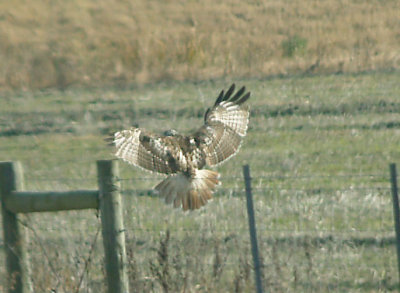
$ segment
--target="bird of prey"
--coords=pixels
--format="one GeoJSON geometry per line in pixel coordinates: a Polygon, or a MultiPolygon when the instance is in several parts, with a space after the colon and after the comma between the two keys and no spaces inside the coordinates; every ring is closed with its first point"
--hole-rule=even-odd
{"type": "Polygon", "coordinates": [[[155,191],[164,199],[167,204],[172,204],[176,208],[182,207],[184,211],[197,209],[205,205],[211,198],[216,185],[219,184],[219,172],[203,169],[206,165],[211,166],[216,166],[230,158],[236,154],[247,131],[249,119],[249,107],[243,104],[250,98],[250,92],[245,93],[246,89],[242,87],[235,94],[235,85],[233,84],[225,93],[223,89],[212,107],[206,111],[203,125],[191,134],[185,135],[180,134],[174,130],[165,131],[163,135],[155,134],[141,128],[133,128],[116,132],[113,139],[116,148],[115,155],[119,158],[131,164],[149,171],[167,174],[167,178],[154,187],[155,191]]]}

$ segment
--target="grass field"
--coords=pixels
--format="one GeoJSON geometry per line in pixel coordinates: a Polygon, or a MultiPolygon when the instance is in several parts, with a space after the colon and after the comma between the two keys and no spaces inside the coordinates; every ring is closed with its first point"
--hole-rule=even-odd
{"type": "Polygon", "coordinates": [[[199,1],[122,0],[118,1],[107,0],[53,1],[40,0],[28,1],[0,1],[0,90],[19,89],[23,90],[53,88],[65,89],[71,86],[94,86],[109,85],[128,86],[133,83],[142,84],[165,80],[200,80],[225,77],[253,77],[308,73],[356,72],[400,67],[399,48],[400,6],[398,1],[360,1],[356,0],[330,1],[309,0],[277,1],[234,0],[224,1],[203,0],[199,1]]]}
{"type": "MultiPolygon", "coordinates": [[[[222,185],[217,191],[215,200],[199,211],[184,213],[166,206],[148,191],[160,177],[146,173],[121,163],[120,168],[129,259],[129,275],[132,292],[254,292],[242,172],[242,164],[250,164],[255,200],[256,218],[262,258],[265,289],[275,292],[379,292],[395,291],[398,277],[395,251],[388,164],[400,161],[400,73],[394,71],[357,74],[346,74],[279,78],[234,80],[239,85],[245,84],[252,93],[250,102],[252,109],[249,133],[238,155],[218,169],[222,175],[222,185]]],[[[71,88],[64,91],[19,92],[11,95],[1,94],[0,125],[0,160],[20,160],[24,166],[25,188],[31,190],[52,190],[96,188],[95,160],[113,158],[102,138],[113,131],[134,125],[156,130],[161,127],[187,131],[202,123],[202,116],[221,88],[228,87],[231,81],[219,79],[210,81],[161,83],[123,89],[107,87],[89,90],[71,88]]],[[[79,287],[81,292],[105,291],[101,235],[95,238],[100,224],[94,210],[81,212],[32,214],[21,218],[28,229],[30,258],[35,276],[32,281],[36,292],[74,292],[79,287]]],[[[0,291],[5,282],[4,269],[0,266],[0,291]]]]}

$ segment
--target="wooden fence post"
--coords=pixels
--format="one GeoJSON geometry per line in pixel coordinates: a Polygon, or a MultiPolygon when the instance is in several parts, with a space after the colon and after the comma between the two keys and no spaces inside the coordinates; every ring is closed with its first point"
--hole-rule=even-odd
{"type": "Polygon", "coordinates": [[[399,279],[399,283],[400,281],[400,220],[399,201],[398,196],[397,177],[396,164],[392,163],[390,166],[391,186],[392,194],[393,210],[394,222],[394,226],[396,235],[397,257],[398,267],[399,279]]]}
{"type": "Polygon", "coordinates": [[[5,203],[6,199],[12,192],[22,188],[23,181],[22,176],[22,168],[20,162],[0,162],[0,195],[2,214],[4,244],[5,248],[8,289],[8,293],[23,293],[31,291],[31,286],[28,274],[28,265],[26,255],[25,244],[24,246],[25,236],[24,229],[19,226],[17,214],[8,210],[5,203]]]}
{"type": "Polygon", "coordinates": [[[101,215],[103,243],[105,252],[105,264],[107,277],[108,293],[129,293],[129,287],[126,269],[126,262],[125,233],[122,212],[122,202],[119,188],[119,184],[116,179],[118,175],[118,166],[116,161],[105,160],[97,161],[99,195],[99,204],[101,215]]]}
{"type": "Polygon", "coordinates": [[[246,197],[248,217],[249,227],[250,232],[251,244],[253,258],[255,273],[255,277],[257,293],[262,293],[263,291],[262,286],[261,271],[259,255],[258,249],[256,229],[252,196],[251,185],[251,180],[249,166],[245,165],[243,168],[243,172],[245,181],[246,197]]]}

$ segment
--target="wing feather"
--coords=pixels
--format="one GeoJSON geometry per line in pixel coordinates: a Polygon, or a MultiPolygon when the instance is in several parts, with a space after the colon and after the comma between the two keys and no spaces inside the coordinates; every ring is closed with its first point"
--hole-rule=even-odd
{"type": "Polygon", "coordinates": [[[205,116],[205,125],[200,128],[194,135],[200,146],[206,155],[206,163],[212,166],[219,164],[231,157],[237,152],[240,147],[242,139],[246,134],[248,126],[249,116],[249,110],[248,106],[242,105],[250,98],[250,92],[245,94],[245,86],[238,90],[233,96],[235,85],[233,84],[228,90],[225,95],[223,90],[218,97],[213,107],[208,109],[205,116]]]}
{"type": "Polygon", "coordinates": [[[174,169],[174,166],[171,166],[166,158],[168,151],[167,145],[163,142],[162,137],[158,137],[154,135],[147,133],[143,130],[138,128],[132,128],[129,130],[125,130],[115,133],[114,138],[114,143],[117,149],[115,155],[120,158],[129,163],[153,172],[168,174],[175,173],[178,171],[174,169]]]}
{"type": "Polygon", "coordinates": [[[249,118],[249,110],[248,106],[242,105],[250,98],[250,91],[244,95],[243,94],[245,91],[245,87],[243,87],[231,98],[234,88],[233,84],[224,96],[222,91],[222,99],[220,95],[217,99],[216,103],[213,107],[208,109],[205,116],[205,125],[209,124],[213,122],[219,122],[225,125],[230,127],[242,137],[246,135],[249,118]]]}
{"type": "Polygon", "coordinates": [[[250,92],[245,94],[245,87],[243,87],[235,93],[235,85],[233,84],[226,92],[222,91],[217,98],[213,107],[209,108],[204,116],[205,124],[196,132],[191,136],[187,137],[179,136],[161,136],[153,134],[139,128],[133,128],[115,133],[114,138],[114,143],[117,149],[115,155],[127,162],[150,171],[167,174],[176,173],[187,169],[190,165],[195,168],[201,169],[205,163],[212,166],[219,164],[225,161],[236,153],[240,147],[242,139],[246,134],[249,120],[249,111],[248,106],[242,105],[247,101],[250,96],[250,92]],[[193,138],[195,140],[197,147],[193,149],[186,144],[193,138]]]}
{"type": "Polygon", "coordinates": [[[241,136],[236,133],[231,127],[227,127],[220,123],[214,123],[216,124],[205,125],[198,131],[198,135],[197,137],[201,139],[201,147],[203,151],[206,155],[206,163],[211,166],[217,165],[225,161],[234,155],[240,147],[241,141],[241,136]]]}

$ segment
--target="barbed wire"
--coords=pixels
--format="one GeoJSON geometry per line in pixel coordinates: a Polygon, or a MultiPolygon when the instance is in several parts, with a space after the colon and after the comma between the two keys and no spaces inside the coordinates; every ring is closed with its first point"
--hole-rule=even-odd
{"type": "MultiPolygon", "coordinates": [[[[46,260],[52,274],[56,277],[57,281],[56,287],[52,289],[56,292],[58,287],[60,286],[63,288],[63,292],[67,292],[58,270],[56,268],[53,261],[50,257],[48,251],[43,243],[42,239],[37,232],[44,231],[49,231],[50,229],[37,228],[30,214],[25,215],[26,221],[18,218],[18,222],[32,233],[36,242],[40,248],[41,252],[46,260]]],[[[87,258],[84,258],[84,263],[82,271],[78,276],[78,282],[76,285],[75,292],[79,292],[85,275],[88,275],[90,266],[92,262],[93,256],[94,251],[96,246],[101,229],[101,225],[98,220],[96,233],[94,237],[90,243],[90,247],[87,258]]],[[[57,229],[58,232],[61,229],[57,229]]]]}
{"type": "Polygon", "coordinates": [[[97,181],[97,177],[87,178],[76,178],[58,177],[49,177],[45,176],[47,177],[25,177],[25,180],[34,181],[53,182],[53,181],[66,182],[86,182],[97,181]]]}
{"type": "Polygon", "coordinates": [[[101,225],[99,223],[97,229],[97,230],[93,240],[91,243],[91,245],[89,251],[88,256],[85,260],[84,265],[84,267],[81,274],[80,273],[80,278],[77,286],[75,292],[78,293],[79,293],[84,277],[84,276],[89,274],[89,269],[92,262],[92,257],[97,243],[98,237],[100,233],[101,229],[101,225]]]}
{"type": "MultiPolygon", "coordinates": [[[[332,175],[328,174],[316,175],[311,174],[301,175],[270,175],[252,176],[251,179],[254,180],[258,180],[262,179],[269,180],[309,179],[321,179],[356,178],[372,178],[387,179],[389,178],[388,174],[355,174],[347,173],[349,174],[332,175]]],[[[97,180],[97,177],[87,178],[80,178],[60,177],[38,176],[27,176],[25,179],[35,181],[93,181],[97,180]]],[[[117,181],[146,181],[161,180],[167,178],[164,176],[155,175],[154,177],[148,177],[150,176],[142,177],[120,178],[116,178],[117,181]]],[[[221,176],[221,179],[228,180],[232,179],[237,180],[244,180],[243,176],[238,175],[236,176],[229,175],[227,176],[221,176]]],[[[203,179],[200,177],[195,177],[198,179],[203,179]]]]}
{"type": "MultiPolygon", "coordinates": [[[[280,190],[280,191],[291,192],[309,193],[316,194],[321,194],[325,192],[336,192],[359,191],[389,191],[392,189],[389,187],[360,187],[338,188],[311,188],[307,189],[295,188],[287,188],[283,186],[277,186],[272,188],[264,187],[252,187],[252,191],[259,192],[270,192],[280,190]]],[[[152,196],[153,189],[141,189],[124,189],[120,191],[124,194],[136,194],[140,196],[152,196]]],[[[224,188],[218,187],[213,196],[218,196],[219,193],[228,193],[237,194],[239,193],[244,195],[246,189],[242,188],[224,188]]],[[[155,197],[159,195],[154,194],[155,197]]]]}
{"type": "MultiPolygon", "coordinates": [[[[13,145],[1,146],[0,148],[0,152],[4,152],[12,150],[12,151],[19,150],[31,150],[35,148],[39,148],[43,147],[46,151],[47,152],[60,152],[60,148],[52,148],[50,149],[45,146],[46,145],[42,146],[38,144],[35,144],[31,145],[13,145]]],[[[79,150],[81,152],[89,151],[92,152],[108,152],[112,153],[112,147],[107,147],[107,145],[101,145],[103,146],[95,147],[84,147],[80,146],[72,147],[66,147],[62,148],[62,151],[75,151],[79,150]]],[[[378,155],[382,155],[382,153],[378,152],[371,152],[369,153],[360,153],[356,155],[359,157],[373,157],[378,155]]],[[[79,162],[81,161],[80,158],[77,158],[76,161],[79,162]]],[[[265,129],[259,132],[261,132],[265,133],[265,129]]],[[[93,162],[93,160],[90,161],[93,162]]]]}
{"type": "MultiPolygon", "coordinates": [[[[258,225],[257,230],[262,236],[263,232],[278,233],[280,234],[285,233],[289,233],[286,235],[292,235],[295,233],[297,235],[292,237],[305,236],[309,234],[318,234],[325,233],[329,236],[333,235],[344,235],[358,233],[369,233],[374,234],[378,233],[387,234],[389,233],[394,235],[393,229],[389,230],[383,229],[365,229],[343,230],[339,231],[334,229],[314,229],[316,230],[309,229],[305,230],[287,229],[276,229],[266,228],[262,226],[258,225]]],[[[216,233],[225,234],[233,234],[237,232],[244,232],[248,233],[248,228],[224,229],[215,229],[215,228],[211,230],[212,234],[216,233]]],[[[174,229],[168,228],[171,232],[185,232],[183,233],[192,232],[199,232],[198,228],[190,229],[180,228],[174,229]]],[[[141,231],[147,233],[157,231],[162,231],[163,229],[158,230],[153,228],[142,228],[138,227],[127,231],[141,231]]]]}
{"type": "Polygon", "coordinates": [[[46,260],[52,274],[56,277],[57,281],[56,288],[57,288],[61,285],[62,287],[65,292],[65,288],[60,276],[53,263],[53,262],[50,257],[46,250],[42,241],[38,234],[36,229],[32,226],[32,220],[29,215],[25,218],[29,221],[23,221],[25,220],[18,219],[19,223],[21,224],[30,231],[31,231],[34,237],[40,248],[41,252],[46,260]]]}
{"type": "MultiPolygon", "coordinates": [[[[366,178],[364,177],[371,178],[380,178],[385,179],[389,176],[381,174],[358,174],[360,175],[354,174],[347,174],[345,175],[301,175],[297,176],[281,175],[274,175],[256,176],[252,176],[251,179],[254,180],[266,179],[267,180],[278,180],[299,179],[310,179],[333,178],[366,178]]],[[[119,178],[116,180],[121,181],[154,180],[161,179],[165,179],[165,177],[145,177],[123,178],[119,178]]],[[[243,176],[233,176],[221,176],[222,179],[244,179],[243,176]]],[[[196,177],[196,179],[205,179],[200,177],[196,177]]]]}
{"type": "MultiPolygon", "coordinates": [[[[395,233],[392,228],[384,229],[355,229],[347,230],[325,229],[281,229],[265,227],[259,224],[257,227],[258,236],[263,239],[275,239],[279,238],[290,239],[295,239],[309,236],[323,238],[332,238],[351,235],[357,235],[364,234],[368,236],[374,235],[374,237],[378,235],[392,235],[389,237],[394,237],[395,233]]],[[[234,237],[240,234],[246,234],[247,236],[248,230],[247,226],[242,228],[229,229],[225,228],[214,228],[210,229],[210,234],[214,235],[234,237]]],[[[152,228],[137,227],[130,229],[125,227],[125,232],[133,232],[133,235],[137,235],[143,233],[147,234],[151,233],[164,231],[166,227],[152,228]]],[[[188,234],[193,232],[198,233],[199,231],[198,227],[192,229],[184,228],[174,228],[167,224],[169,231],[178,235],[182,233],[188,234]]],[[[60,223],[60,228],[33,227],[29,227],[25,220],[22,224],[30,230],[34,229],[36,232],[46,232],[59,231],[64,228],[60,223]]],[[[97,229],[96,229],[94,238],[95,240],[98,235],[101,225],[99,224],[97,229]]],[[[72,229],[68,227],[68,231],[82,232],[81,228],[72,229]]],[[[137,237],[126,241],[134,241],[137,237]]],[[[363,237],[354,239],[364,239],[363,237]]]]}
{"type": "MultiPolygon", "coordinates": [[[[373,191],[377,191],[381,192],[384,191],[388,192],[392,189],[388,186],[372,186],[364,187],[350,186],[346,188],[323,187],[305,188],[297,188],[289,187],[282,185],[278,185],[273,187],[252,187],[252,191],[257,192],[277,192],[275,191],[287,192],[302,193],[319,194],[337,192],[343,192],[358,191],[362,192],[373,191]]],[[[150,188],[124,188],[119,190],[123,194],[129,195],[134,194],[138,196],[152,196],[156,197],[158,195],[154,193],[154,189],[150,188]]],[[[245,193],[245,188],[236,187],[226,188],[222,187],[218,187],[215,192],[213,196],[217,196],[221,193],[225,194],[230,193],[233,195],[245,193]]]]}

